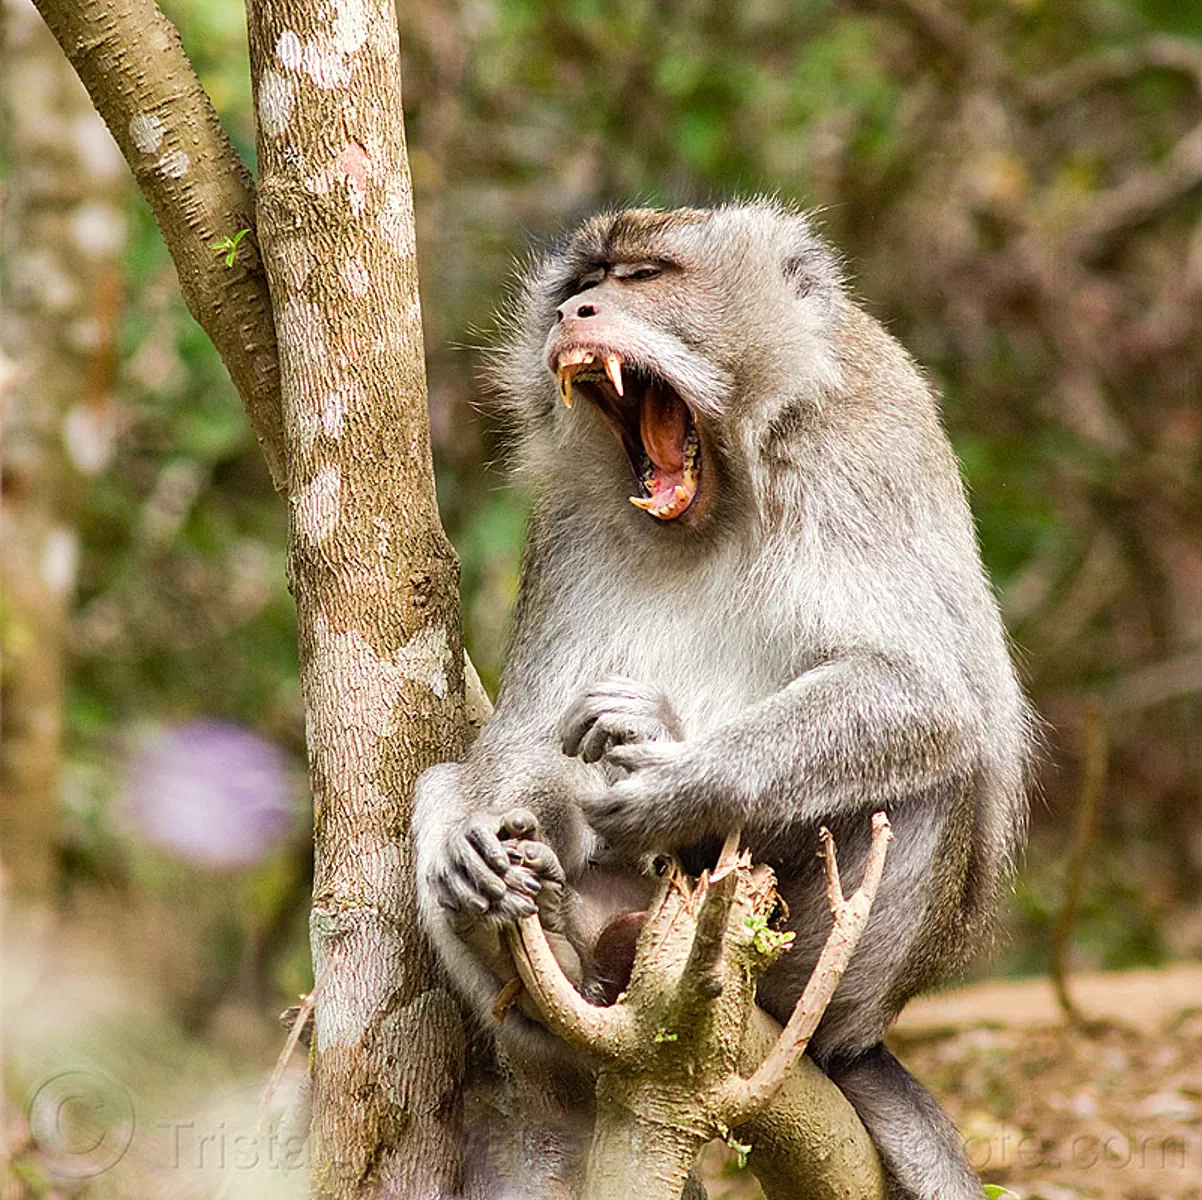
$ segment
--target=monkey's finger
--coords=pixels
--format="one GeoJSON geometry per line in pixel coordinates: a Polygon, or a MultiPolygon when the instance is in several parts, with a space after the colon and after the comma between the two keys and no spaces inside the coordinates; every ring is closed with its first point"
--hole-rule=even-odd
{"type": "Polygon", "coordinates": [[[533,915],[538,911],[537,906],[531,898],[514,891],[507,891],[504,897],[494,905],[492,911],[494,915],[503,920],[515,922],[520,919],[533,915]]]}
{"type": "Polygon", "coordinates": [[[577,698],[568,708],[561,719],[558,729],[563,753],[570,757],[574,757],[579,753],[582,740],[601,714],[601,709],[586,692],[577,698]]]}
{"type": "Polygon", "coordinates": [[[604,754],[605,765],[623,772],[631,773],[662,761],[662,754],[657,743],[635,743],[617,743],[604,754]]]}
{"type": "Polygon", "coordinates": [[[507,889],[521,892],[534,897],[541,891],[542,885],[540,881],[533,872],[523,867],[514,867],[509,870],[504,879],[507,889]]]}
{"type": "Polygon", "coordinates": [[[610,716],[595,722],[583,737],[577,752],[579,757],[586,763],[598,762],[615,744],[632,740],[636,736],[633,729],[615,724],[610,716]]]}
{"type": "Polygon", "coordinates": [[[558,727],[562,748],[565,754],[572,756],[580,755],[582,742],[598,722],[619,721],[632,717],[645,716],[651,712],[654,701],[647,697],[633,695],[631,691],[639,686],[626,679],[615,679],[591,686],[577,696],[564,712],[558,727]]]}
{"type": "Polygon", "coordinates": [[[509,868],[508,856],[497,834],[484,819],[477,819],[470,823],[464,836],[466,840],[488,867],[497,875],[503,875],[509,868]]]}
{"type": "Polygon", "coordinates": [[[440,906],[452,912],[482,916],[489,911],[489,903],[481,896],[469,889],[463,877],[451,870],[444,870],[437,873],[434,880],[436,897],[440,906]]]}
{"type": "Polygon", "coordinates": [[[527,868],[544,881],[560,884],[565,882],[566,877],[558,857],[553,849],[543,841],[523,841],[512,847],[519,855],[517,862],[527,868]]]}
{"type": "Polygon", "coordinates": [[[484,861],[471,844],[465,839],[451,849],[448,858],[448,865],[452,873],[467,880],[470,887],[487,901],[496,899],[505,893],[505,885],[502,876],[495,871],[490,864],[484,861]]]}
{"type": "Polygon", "coordinates": [[[539,830],[537,817],[528,808],[516,808],[508,811],[503,815],[498,825],[497,835],[501,840],[530,838],[538,838],[539,830]]]}

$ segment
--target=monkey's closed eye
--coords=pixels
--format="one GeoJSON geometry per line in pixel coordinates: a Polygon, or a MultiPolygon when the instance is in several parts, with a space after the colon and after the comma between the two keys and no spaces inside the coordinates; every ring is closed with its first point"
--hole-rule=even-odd
{"type": "Polygon", "coordinates": [[[603,266],[599,266],[580,277],[573,289],[574,295],[598,286],[605,278],[607,269],[603,266]]]}
{"type": "Polygon", "coordinates": [[[642,262],[635,264],[618,266],[614,271],[615,276],[627,282],[638,282],[658,278],[664,271],[660,264],[653,262],[642,262]]]}

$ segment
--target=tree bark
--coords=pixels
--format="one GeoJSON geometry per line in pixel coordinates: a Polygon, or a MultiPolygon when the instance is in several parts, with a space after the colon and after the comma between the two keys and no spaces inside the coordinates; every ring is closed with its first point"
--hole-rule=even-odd
{"type": "Polygon", "coordinates": [[[112,133],[151,208],[174,261],[187,307],[217,348],[243,400],[277,488],[284,487],[284,464],[278,365],[272,307],[256,244],[253,183],[183,52],[178,33],[152,0],[34,0],[112,133]],[[240,240],[232,266],[215,246],[246,228],[250,232],[240,240]]]}
{"type": "Polygon", "coordinates": [[[464,672],[458,604],[458,564],[437,516],[429,439],[410,180],[405,146],[395,11],[387,0],[344,0],[335,7],[302,0],[253,0],[247,10],[260,168],[258,227],[278,330],[291,530],[290,573],[298,610],[301,667],[315,810],[315,876],[311,931],[315,978],[330,970],[315,1012],[312,1194],[316,1196],[444,1196],[458,1190],[458,1098],[465,1049],[462,1017],[416,927],[413,864],[407,836],[413,787],[424,768],[460,753],[465,739],[464,672]]]}
{"type": "Polygon", "coordinates": [[[14,363],[4,403],[6,438],[4,459],[5,511],[0,537],[0,566],[4,577],[2,734],[0,738],[0,838],[9,892],[17,902],[41,903],[52,899],[55,884],[65,653],[78,550],[76,521],[87,478],[107,463],[114,430],[110,393],[115,364],[125,226],[125,169],[117,150],[58,46],[28,0],[5,0],[2,82],[10,161],[3,248],[6,267],[3,350],[14,363]]]}

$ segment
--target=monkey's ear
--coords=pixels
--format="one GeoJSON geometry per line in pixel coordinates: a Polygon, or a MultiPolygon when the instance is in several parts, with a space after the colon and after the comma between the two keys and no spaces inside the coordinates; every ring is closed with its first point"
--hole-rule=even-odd
{"type": "Polygon", "coordinates": [[[811,296],[827,302],[833,298],[840,285],[839,271],[832,254],[826,247],[816,242],[812,241],[797,248],[786,257],[782,265],[783,273],[799,297],[811,296]]]}

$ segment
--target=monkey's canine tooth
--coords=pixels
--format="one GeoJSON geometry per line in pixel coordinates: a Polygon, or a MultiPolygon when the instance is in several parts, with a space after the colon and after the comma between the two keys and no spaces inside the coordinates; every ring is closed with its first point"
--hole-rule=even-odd
{"type": "Polygon", "coordinates": [[[619,397],[624,396],[624,391],[621,367],[621,357],[615,354],[606,354],[605,359],[605,368],[612,384],[619,397]]]}
{"type": "Polygon", "coordinates": [[[631,504],[644,511],[651,511],[654,507],[654,501],[650,498],[635,496],[628,497],[631,504]]]}
{"type": "Polygon", "coordinates": [[[558,377],[559,393],[564,406],[570,409],[573,403],[572,394],[572,375],[570,371],[561,367],[558,377]]]}

